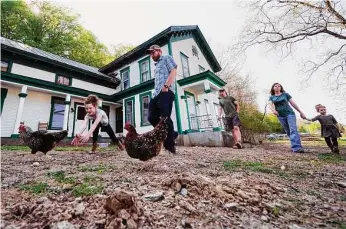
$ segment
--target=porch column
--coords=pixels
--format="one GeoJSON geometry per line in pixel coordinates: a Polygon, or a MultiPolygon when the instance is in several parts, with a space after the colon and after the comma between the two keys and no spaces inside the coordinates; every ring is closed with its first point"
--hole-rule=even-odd
{"type": "Polygon", "coordinates": [[[71,95],[67,94],[65,100],[65,106],[64,115],[63,130],[67,130],[68,128],[69,113],[70,109],[71,99],[71,95]]]}
{"type": "Polygon", "coordinates": [[[18,135],[18,129],[21,121],[24,105],[25,99],[28,94],[27,93],[27,86],[25,85],[23,85],[21,89],[21,92],[17,95],[20,97],[19,102],[18,109],[17,111],[15,125],[13,131],[13,135],[12,133],[11,137],[17,137],[18,135]]]}
{"type": "Polygon", "coordinates": [[[215,113],[215,112],[213,100],[211,90],[209,86],[209,89],[205,90],[206,95],[207,93],[208,105],[209,103],[209,108],[211,115],[212,123],[214,128],[217,127],[218,127],[217,116],[219,114],[215,113]]]}

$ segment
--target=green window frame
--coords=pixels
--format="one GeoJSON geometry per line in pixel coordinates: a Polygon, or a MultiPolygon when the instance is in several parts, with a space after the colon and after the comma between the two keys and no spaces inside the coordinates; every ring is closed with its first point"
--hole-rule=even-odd
{"type": "Polygon", "coordinates": [[[120,72],[121,78],[122,90],[126,90],[126,89],[130,88],[130,67],[127,67],[123,69],[120,72]],[[125,74],[127,71],[127,79],[124,80],[124,76],[126,76],[125,74]]]}
{"type": "Polygon", "coordinates": [[[51,99],[51,107],[49,123],[48,128],[51,130],[62,130],[63,128],[64,119],[65,107],[66,106],[65,102],[65,98],[52,96],[51,99]]]}
{"type": "Polygon", "coordinates": [[[70,77],[64,76],[66,75],[56,74],[55,79],[55,83],[61,85],[67,86],[71,86],[72,84],[72,78],[70,77]]]}
{"type": "MultiPolygon", "coordinates": [[[[191,98],[193,98],[194,107],[195,111],[196,117],[198,116],[197,112],[197,108],[196,104],[195,95],[189,92],[185,91],[184,91],[186,107],[188,119],[189,129],[192,130],[191,125],[192,127],[191,122],[193,120],[191,120],[189,108],[188,100],[189,96],[191,98]]],[[[199,128],[198,122],[197,118],[196,121],[195,126],[196,126],[198,130],[199,128]]],[[[195,128],[194,130],[196,130],[195,128]]]]}
{"type": "Polygon", "coordinates": [[[4,103],[5,100],[7,96],[8,90],[7,88],[1,88],[1,105],[0,103],[1,109],[1,114],[2,114],[4,103]]]}
{"type": "Polygon", "coordinates": [[[183,53],[181,51],[180,53],[182,66],[181,64],[182,68],[183,74],[184,79],[185,77],[189,77],[190,76],[189,63],[189,59],[188,59],[189,57],[183,53]]]}
{"type": "Polygon", "coordinates": [[[151,71],[150,62],[150,58],[149,56],[145,58],[139,61],[138,60],[139,65],[140,75],[140,83],[145,82],[151,79],[151,71]]]}
{"type": "Polygon", "coordinates": [[[126,98],[124,102],[125,110],[124,108],[125,112],[125,122],[129,122],[128,121],[134,126],[135,126],[135,97],[131,97],[127,99],[126,98]],[[131,104],[131,110],[130,112],[128,105],[131,104]],[[131,120],[129,120],[129,116],[131,116],[131,120]]]}
{"type": "Polygon", "coordinates": [[[200,65],[198,65],[199,67],[199,73],[201,73],[205,71],[205,68],[200,65]]]}
{"type": "Polygon", "coordinates": [[[141,122],[141,126],[146,126],[150,125],[150,122],[148,121],[149,109],[149,105],[150,101],[152,98],[152,93],[153,92],[149,91],[148,92],[140,94],[139,99],[140,97],[140,106],[141,122]],[[144,100],[143,99],[147,97],[148,97],[148,99],[147,101],[148,103],[145,108],[144,100]]]}

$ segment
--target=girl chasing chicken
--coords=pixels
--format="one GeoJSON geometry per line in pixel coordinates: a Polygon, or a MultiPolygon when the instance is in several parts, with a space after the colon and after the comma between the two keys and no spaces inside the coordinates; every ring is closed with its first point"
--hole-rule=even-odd
{"type": "Polygon", "coordinates": [[[104,128],[111,139],[111,144],[116,145],[121,149],[119,150],[124,150],[124,146],[115,135],[113,130],[109,123],[109,119],[104,111],[98,108],[99,98],[95,95],[90,95],[84,100],[85,108],[87,113],[85,117],[82,125],[79,131],[74,138],[71,143],[72,145],[76,146],[82,143],[87,143],[92,134],[93,140],[93,144],[91,152],[94,153],[98,147],[97,141],[98,137],[99,130],[102,126],[104,128]],[[90,130],[83,134],[83,133],[87,126],[89,120],[92,120],[92,125],[90,130]]]}

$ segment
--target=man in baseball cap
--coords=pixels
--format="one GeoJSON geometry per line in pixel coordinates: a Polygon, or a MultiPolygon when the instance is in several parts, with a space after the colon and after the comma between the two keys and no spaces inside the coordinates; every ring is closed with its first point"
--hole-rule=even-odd
{"type": "Polygon", "coordinates": [[[155,127],[161,119],[159,118],[167,117],[166,121],[168,128],[168,132],[166,140],[164,141],[164,145],[165,149],[172,153],[176,153],[175,143],[178,133],[174,131],[174,126],[171,117],[172,108],[175,95],[175,79],[177,72],[177,65],[173,58],[169,55],[162,55],[162,51],[160,46],[154,44],[150,46],[148,50],[152,59],[156,62],[155,65],[156,70],[154,74],[154,84],[155,82],[153,97],[150,101],[149,110],[148,121],[155,127]]]}

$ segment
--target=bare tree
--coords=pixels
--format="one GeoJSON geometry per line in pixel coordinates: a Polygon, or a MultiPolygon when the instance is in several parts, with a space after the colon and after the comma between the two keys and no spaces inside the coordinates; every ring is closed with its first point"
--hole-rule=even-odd
{"type": "Polygon", "coordinates": [[[245,1],[240,3],[241,6],[245,6],[249,11],[250,19],[243,29],[239,42],[233,48],[238,50],[238,55],[254,45],[267,45],[269,48],[280,52],[283,58],[296,53],[300,53],[307,59],[304,63],[303,68],[309,79],[318,71],[326,75],[333,90],[338,90],[346,98],[346,0],[335,1],[327,0],[257,0],[255,1],[245,1]],[[302,47],[310,50],[310,55],[306,52],[301,52],[302,47]]]}

